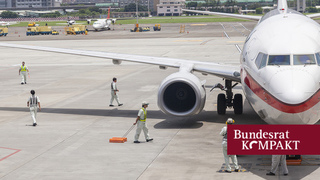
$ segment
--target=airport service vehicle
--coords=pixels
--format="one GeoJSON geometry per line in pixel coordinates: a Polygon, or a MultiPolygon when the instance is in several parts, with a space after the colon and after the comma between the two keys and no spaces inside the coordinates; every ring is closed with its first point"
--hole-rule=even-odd
{"type": "Polygon", "coordinates": [[[65,30],[66,34],[76,35],[77,34],[87,34],[88,30],[86,25],[73,25],[70,27],[65,27],[65,30]]]}
{"type": "Polygon", "coordinates": [[[53,30],[52,33],[52,35],[59,35],[59,32],[55,30],[53,30]]]}
{"type": "Polygon", "coordinates": [[[28,27],[35,27],[36,25],[36,23],[34,22],[29,22],[28,25],[28,27]]]}
{"type": "Polygon", "coordinates": [[[94,27],[95,31],[104,30],[110,30],[111,24],[114,24],[116,21],[116,19],[110,19],[110,7],[108,10],[108,14],[107,19],[88,19],[87,21],[89,25],[91,22],[92,21],[96,21],[93,24],[93,29],[94,27]]]}
{"type": "Polygon", "coordinates": [[[34,27],[28,27],[27,30],[26,34],[27,36],[38,35],[47,35],[52,34],[52,30],[51,26],[38,26],[34,27]]]}
{"type": "Polygon", "coordinates": [[[6,28],[0,27],[0,36],[7,36],[8,32],[8,28],[4,27],[6,28]]]}
{"type": "Polygon", "coordinates": [[[224,65],[215,63],[177,59],[165,57],[156,57],[81,50],[1,43],[0,46],[69,54],[93,57],[111,59],[114,64],[120,64],[125,61],[156,65],[163,69],[170,67],[178,68],[177,72],[170,75],[163,80],[158,91],[158,106],[166,114],[178,116],[190,116],[200,113],[205,105],[206,93],[204,86],[205,82],[196,77],[192,72],[196,71],[208,75],[213,75],[221,78],[225,81],[225,85],[218,84],[214,86],[225,92],[218,95],[217,110],[219,114],[225,114],[227,107],[233,108],[235,114],[243,114],[243,101],[242,94],[233,94],[233,89],[237,83],[241,83],[244,94],[256,113],[265,121],[270,124],[315,124],[320,118],[320,48],[320,25],[311,19],[320,16],[320,14],[308,15],[306,16],[296,11],[288,9],[287,0],[279,0],[277,8],[264,15],[263,17],[256,16],[222,13],[196,11],[192,12],[230,16],[260,21],[247,38],[241,51],[240,60],[241,66],[224,65]]]}

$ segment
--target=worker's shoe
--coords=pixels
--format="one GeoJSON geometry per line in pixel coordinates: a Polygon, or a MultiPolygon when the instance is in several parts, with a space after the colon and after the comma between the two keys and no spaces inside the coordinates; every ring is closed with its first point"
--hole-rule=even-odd
{"type": "Polygon", "coordinates": [[[37,123],[33,123],[33,126],[37,126],[37,123]]]}
{"type": "Polygon", "coordinates": [[[24,83],[27,84],[27,82],[24,83]]]}
{"type": "Polygon", "coordinates": [[[231,171],[225,170],[226,173],[231,173],[231,171]]]}
{"type": "Polygon", "coordinates": [[[21,84],[24,84],[22,81],[21,84]]]}
{"type": "Polygon", "coordinates": [[[124,104],[120,104],[117,106],[122,106],[124,104]]]}
{"type": "Polygon", "coordinates": [[[140,141],[134,141],[134,143],[140,143],[140,141]]]}
{"type": "Polygon", "coordinates": [[[271,172],[267,173],[266,174],[266,175],[270,175],[275,176],[275,174],[271,172]]]}
{"type": "Polygon", "coordinates": [[[289,173],[285,173],[284,176],[287,176],[288,174],[289,173]]]}
{"type": "Polygon", "coordinates": [[[235,172],[239,172],[239,169],[235,169],[235,172]]]}
{"type": "Polygon", "coordinates": [[[111,104],[112,105],[108,105],[111,107],[115,106],[111,104]]]}
{"type": "Polygon", "coordinates": [[[153,138],[149,139],[145,140],[148,142],[153,140],[153,138]]]}

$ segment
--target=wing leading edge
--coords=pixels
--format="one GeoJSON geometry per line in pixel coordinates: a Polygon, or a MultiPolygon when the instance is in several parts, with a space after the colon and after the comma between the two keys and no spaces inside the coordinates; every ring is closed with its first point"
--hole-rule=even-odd
{"type": "Polygon", "coordinates": [[[240,72],[239,74],[240,67],[224,65],[213,63],[187,60],[162,57],[155,57],[138,55],[114,53],[93,51],[58,48],[50,47],[45,47],[25,45],[16,44],[0,43],[0,46],[14,48],[26,49],[40,51],[59,53],[75,55],[94,57],[100,58],[111,59],[113,60],[114,64],[121,64],[118,62],[124,61],[156,65],[163,67],[169,67],[180,68],[188,67],[188,71],[195,71],[200,72],[204,74],[209,74],[213,75],[233,81],[240,82],[240,72]]]}
{"type": "Polygon", "coordinates": [[[196,13],[202,14],[215,15],[219,15],[224,16],[237,18],[244,19],[259,21],[261,18],[261,16],[258,16],[244,15],[239,14],[225,13],[216,12],[204,11],[190,10],[186,9],[182,9],[182,11],[196,13]]]}

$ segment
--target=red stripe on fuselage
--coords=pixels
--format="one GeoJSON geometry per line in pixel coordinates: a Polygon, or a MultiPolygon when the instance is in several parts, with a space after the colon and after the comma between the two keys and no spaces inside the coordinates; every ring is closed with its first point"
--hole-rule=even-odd
{"type": "Polygon", "coordinates": [[[318,103],[319,103],[320,91],[320,89],[311,96],[310,98],[303,102],[298,104],[291,104],[285,103],[276,98],[271,94],[267,91],[250,76],[246,70],[246,76],[244,79],[245,84],[261,99],[268,104],[273,107],[280,111],[287,113],[300,113],[308,110],[318,103]]]}

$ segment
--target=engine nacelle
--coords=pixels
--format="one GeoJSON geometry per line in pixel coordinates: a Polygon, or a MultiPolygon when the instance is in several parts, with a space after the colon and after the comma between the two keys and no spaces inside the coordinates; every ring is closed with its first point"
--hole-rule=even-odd
{"type": "Polygon", "coordinates": [[[178,72],[173,74],[172,74],[163,80],[160,86],[158,93],[158,106],[164,113],[177,116],[185,116],[197,114],[201,112],[205,104],[206,92],[204,87],[196,76],[190,73],[186,72],[178,72]]]}

